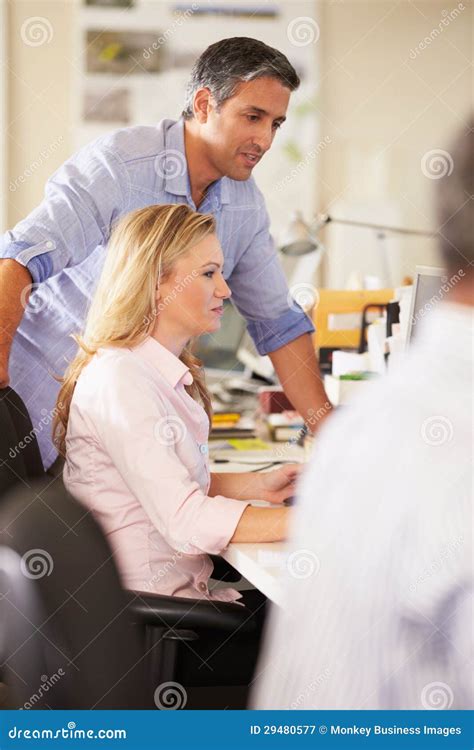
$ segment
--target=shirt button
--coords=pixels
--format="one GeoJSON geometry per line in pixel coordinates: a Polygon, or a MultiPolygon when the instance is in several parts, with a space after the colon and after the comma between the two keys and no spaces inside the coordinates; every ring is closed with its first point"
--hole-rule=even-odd
{"type": "Polygon", "coordinates": [[[200,453],[204,455],[208,453],[208,445],[206,444],[200,444],[199,447],[200,453]]]}
{"type": "Polygon", "coordinates": [[[46,243],[46,247],[49,249],[53,247],[53,242],[51,241],[47,241],[46,243]]]}
{"type": "Polygon", "coordinates": [[[207,587],[206,583],[201,581],[198,585],[198,589],[203,592],[207,592],[207,587]]]}

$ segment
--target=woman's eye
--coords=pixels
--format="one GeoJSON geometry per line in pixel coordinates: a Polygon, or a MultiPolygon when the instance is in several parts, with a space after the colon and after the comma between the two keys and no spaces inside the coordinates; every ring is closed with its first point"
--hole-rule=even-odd
{"type": "Polygon", "coordinates": [[[204,275],[209,278],[213,278],[212,277],[214,273],[214,271],[207,271],[209,272],[205,272],[204,275]]]}

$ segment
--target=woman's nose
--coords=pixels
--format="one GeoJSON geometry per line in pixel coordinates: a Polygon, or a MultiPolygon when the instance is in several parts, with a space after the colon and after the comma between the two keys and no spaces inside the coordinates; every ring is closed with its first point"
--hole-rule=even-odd
{"type": "Polygon", "coordinates": [[[223,277],[220,273],[219,283],[216,290],[216,294],[221,298],[228,298],[232,295],[230,288],[223,277]]]}

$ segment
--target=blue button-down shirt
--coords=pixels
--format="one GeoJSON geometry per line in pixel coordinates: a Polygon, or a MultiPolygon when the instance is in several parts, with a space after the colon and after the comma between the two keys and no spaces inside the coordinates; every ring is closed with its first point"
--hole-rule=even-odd
{"type": "MultiPolygon", "coordinates": [[[[44,201],[11,231],[6,232],[0,245],[0,258],[13,258],[28,268],[36,285],[13,343],[10,364],[11,385],[24,399],[31,415],[45,466],[50,466],[57,454],[51,440],[51,425],[59,384],[54,376],[61,376],[77,348],[69,334],[82,331],[86,312],[100,274],[111,229],[118,218],[130,211],[154,204],[186,203],[196,210],[191,194],[185,155],[183,121],[163,120],[155,126],[139,126],[118,130],[96,140],[82,149],[60,167],[47,182],[44,201]]],[[[240,182],[224,177],[209,187],[198,211],[214,215],[225,259],[223,273],[231,289],[235,305],[248,322],[248,329],[260,354],[266,354],[313,329],[311,322],[291,299],[269,230],[269,220],[263,197],[252,178],[240,182]]]]}

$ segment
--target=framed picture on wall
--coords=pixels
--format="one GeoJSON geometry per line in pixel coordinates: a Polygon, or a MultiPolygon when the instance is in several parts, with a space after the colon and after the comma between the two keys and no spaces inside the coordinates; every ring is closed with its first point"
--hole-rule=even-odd
{"type": "Polygon", "coordinates": [[[86,67],[87,73],[110,73],[122,76],[131,74],[160,73],[164,70],[164,46],[156,44],[156,39],[160,37],[160,32],[127,30],[113,31],[106,29],[88,29],[87,34],[86,67]],[[152,49],[153,55],[148,51],[152,49]]]}

